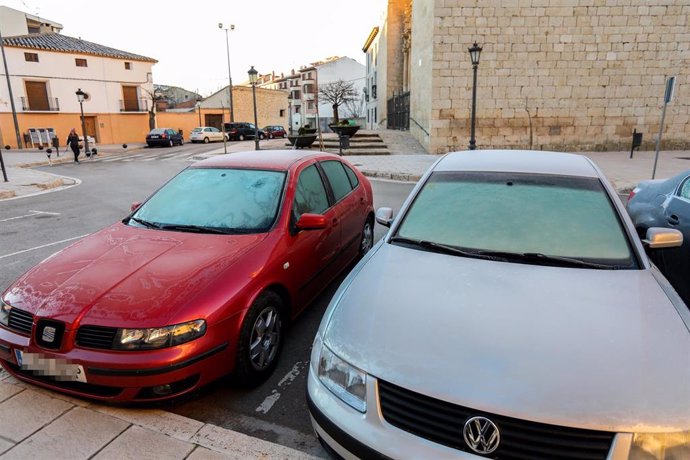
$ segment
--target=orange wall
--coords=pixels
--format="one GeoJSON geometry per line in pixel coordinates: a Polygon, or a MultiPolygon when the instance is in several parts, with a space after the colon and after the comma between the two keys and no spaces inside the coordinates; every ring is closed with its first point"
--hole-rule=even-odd
{"type": "MultiPolygon", "coordinates": [[[[186,142],[189,138],[192,129],[200,126],[198,112],[194,111],[194,112],[179,113],[173,112],[160,112],[156,114],[157,126],[163,128],[171,128],[175,130],[182,130],[186,142]]],[[[204,119],[204,114],[211,113],[216,113],[220,114],[220,111],[206,110],[202,109],[202,124],[204,119]]]]}

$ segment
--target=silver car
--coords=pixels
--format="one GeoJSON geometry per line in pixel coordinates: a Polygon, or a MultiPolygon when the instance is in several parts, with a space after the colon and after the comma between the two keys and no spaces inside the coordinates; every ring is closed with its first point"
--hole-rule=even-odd
{"type": "Polygon", "coordinates": [[[315,432],[328,451],[344,458],[442,459],[446,458],[663,460],[690,459],[690,313],[666,280],[646,258],[643,243],[651,249],[682,245],[682,235],[676,230],[650,227],[642,243],[616,193],[598,168],[586,157],[562,153],[519,151],[477,151],[450,153],[436,162],[414,189],[394,221],[391,209],[379,209],[376,221],[391,228],[387,235],[363,258],[335,293],[314,340],[308,379],[308,404],[315,432]]]}

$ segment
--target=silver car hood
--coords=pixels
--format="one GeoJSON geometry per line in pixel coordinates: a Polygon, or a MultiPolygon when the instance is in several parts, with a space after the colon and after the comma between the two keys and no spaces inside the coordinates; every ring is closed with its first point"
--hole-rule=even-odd
{"type": "Polygon", "coordinates": [[[674,431],[690,429],[690,332],[649,270],[597,270],[527,265],[456,257],[383,244],[361,269],[332,310],[324,334],[326,344],[342,358],[375,377],[427,395],[464,406],[498,414],[559,425],[621,432],[674,431]]]}

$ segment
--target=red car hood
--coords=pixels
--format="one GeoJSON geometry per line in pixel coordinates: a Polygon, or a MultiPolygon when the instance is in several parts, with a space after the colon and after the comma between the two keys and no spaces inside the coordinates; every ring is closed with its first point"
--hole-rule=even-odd
{"type": "Polygon", "coordinates": [[[116,327],[154,327],[164,325],[180,309],[195,302],[194,295],[202,292],[224,272],[265,238],[267,234],[230,236],[161,231],[135,228],[118,223],[89,236],[43,261],[28,272],[8,289],[5,299],[10,305],[42,317],[49,317],[71,324],[76,322],[116,327]]]}

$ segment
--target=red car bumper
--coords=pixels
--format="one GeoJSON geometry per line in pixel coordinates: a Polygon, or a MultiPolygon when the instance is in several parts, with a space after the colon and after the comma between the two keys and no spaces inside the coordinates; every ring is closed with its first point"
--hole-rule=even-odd
{"type": "Polygon", "coordinates": [[[57,391],[81,397],[113,402],[154,401],[172,398],[192,391],[228,373],[234,365],[235,341],[229,341],[228,329],[218,325],[208,329],[204,336],[182,345],[157,350],[137,351],[121,351],[75,348],[58,352],[39,347],[28,337],[0,327],[0,364],[16,378],[57,391]],[[25,353],[39,353],[44,357],[82,366],[86,381],[60,381],[55,378],[18,366],[15,349],[25,353]]]}

